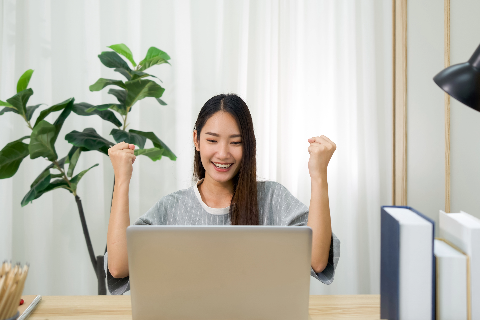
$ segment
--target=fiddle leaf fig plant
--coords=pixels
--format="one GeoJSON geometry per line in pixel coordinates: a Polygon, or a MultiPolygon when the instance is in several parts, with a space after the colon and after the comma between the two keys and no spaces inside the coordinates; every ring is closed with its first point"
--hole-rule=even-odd
{"type": "MultiPolygon", "coordinates": [[[[99,165],[96,164],[74,176],[74,171],[82,151],[90,151],[91,149],[81,146],[73,146],[65,157],[59,158],[55,146],[60,132],[65,121],[72,111],[78,114],[86,113],[85,108],[92,107],[80,104],[74,105],[74,98],[67,99],[40,112],[33,126],[31,120],[35,112],[42,104],[27,106],[29,99],[33,94],[33,90],[28,86],[34,70],[29,69],[18,79],[16,95],[4,101],[0,101],[0,106],[4,107],[0,112],[0,116],[8,112],[16,113],[23,118],[27,126],[31,131],[30,135],[24,136],[7,144],[0,152],[0,179],[6,179],[14,176],[23,160],[29,155],[31,160],[42,157],[51,162],[33,181],[29,190],[21,201],[21,207],[25,206],[46,193],[56,189],[64,189],[74,196],[80,216],[90,258],[96,275],[98,276],[99,270],[103,270],[103,259],[97,263],[93,250],[86,223],[81,200],[77,192],[78,185],[83,176],[90,170],[99,165]],[[45,120],[47,116],[56,112],[60,112],[55,121],[51,123],[45,120]],[[66,166],[68,163],[68,171],[66,166]]],[[[106,120],[120,126],[120,122],[114,115],[112,111],[106,110],[93,110],[89,115],[97,115],[106,120]]],[[[113,143],[102,138],[102,147],[109,148],[113,143]]],[[[99,294],[107,291],[99,285],[99,294]]],[[[84,129],[89,133],[94,129],[84,129]]]]}
{"type": "MultiPolygon", "coordinates": [[[[79,115],[86,116],[96,114],[118,127],[111,130],[110,134],[117,143],[124,142],[136,145],[139,149],[134,150],[136,156],[146,156],[153,161],[160,160],[164,155],[175,162],[176,157],[169,147],[152,132],[147,132],[131,129],[127,132],[128,122],[128,116],[137,102],[148,97],[154,98],[161,105],[167,105],[161,98],[165,90],[157,81],[162,81],[155,76],[144,71],[156,65],[169,64],[170,55],[155,47],[149,48],[144,59],[137,64],[130,49],[124,44],[117,44],[107,47],[114,51],[104,51],[98,56],[101,62],[105,67],[113,69],[125,78],[121,80],[100,78],[88,88],[93,92],[102,90],[109,86],[108,93],[116,98],[118,103],[111,103],[94,106],[86,103],[78,103],[73,106],[73,112],[79,115]],[[153,147],[145,149],[147,139],[151,142],[153,147]],[[122,57],[127,58],[126,62],[122,57]]],[[[91,128],[87,128],[83,132],[73,131],[66,135],[66,139],[75,146],[90,150],[96,150],[106,154],[109,146],[108,141],[100,136],[91,128]]]]}
{"type": "Polygon", "coordinates": [[[29,99],[34,93],[28,86],[34,70],[27,70],[17,82],[17,93],[5,101],[0,100],[0,116],[10,112],[15,113],[23,118],[31,134],[17,139],[7,144],[0,151],[0,179],[6,179],[14,176],[23,160],[29,155],[32,160],[41,157],[51,162],[34,180],[21,202],[22,207],[46,193],[56,189],[65,189],[75,197],[90,258],[98,280],[98,294],[106,294],[103,265],[103,255],[95,257],[84,214],[82,203],[77,192],[79,182],[86,173],[98,165],[96,164],[75,175],[75,169],[82,152],[95,151],[108,155],[108,149],[115,144],[103,137],[92,128],[86,128],[81,131],[74,130],[65,135],[65,139],[72,145],[67,155],[60,159],[55,147],[59,134],[65,121],[72,112],[80,116],[98,116],[116,127],[109,132],[115,142],[125,142],[136,145],[135,155],[147,157],[156,162],[164,156],[175,162],[176,157],[172,150],[153,132],[128,129],[128,116],[137,102],[146,98],[153,98],[162,106],[166,104],[161,98],[165,90],[160,84],[161,80],[145,71],[154,66],[169,63],[170,58],[168,54],[155,47],[149,47],[144,59],[137,64],[130,49],[124,43],[108,46],[114,51],[104,51],[98,57],[103,65],[122,75],[125,79],[109,79],[101,78],[89,87],[91,92],[100,91],[108,87],[108,93],[116,98],[117,102],[98,105],[92,105],[85,102],[77,103],[71,98],[42,110],[32,126],[33,115],[42,104],[27,106],[29,99]],[[60,112],[53,124],[46,120],[49,115],[60,112]],[[147,142],[152,145],[146,148],[147,142]]]}

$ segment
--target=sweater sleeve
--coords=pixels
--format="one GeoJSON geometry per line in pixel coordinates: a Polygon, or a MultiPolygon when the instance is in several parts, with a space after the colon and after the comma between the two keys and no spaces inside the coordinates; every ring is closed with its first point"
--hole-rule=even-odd
{"type": "MultiPolygon", "coordinates": [[[[104,266],[107,282],[107,287],[109,291],[112,295],[121,295],[130,290],[129,276],[122,278],[114,278],[111,274],[108,268],[108,250],[104,256],[104,266]]],[[[148,225],[161,224],[162,218],[165,214],[165,210],[164,205],[165,197],[159,201],[143,215],[136,220],[135,225],[148,225]]]]}
{"type": "MultiPolygon", "coordinates": [[[[274,190],[272,202],[273,206],[272,209],[281,214],[282,219],[280,224],[287,226],[306,226],[308,221],[309,208],[294,196],[281,184],[274,182],[275,186],[273,186],[274,190]]],[[[331,245],[330,245],[328,262],[326,267],[322,272],[316,273],[311,267],[311,276],[325,284],[329,285],[333,282],[336,269],[340,255],[340,241],[332,231],[331,245]]]]}

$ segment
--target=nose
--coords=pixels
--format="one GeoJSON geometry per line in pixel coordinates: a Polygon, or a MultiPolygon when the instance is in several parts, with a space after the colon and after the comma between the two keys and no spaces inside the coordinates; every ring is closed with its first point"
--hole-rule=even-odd
{"type": "Polygon", "coordinates": [[[219,148],[217,152],[219,160],[226,159],[230,158],[229,157],[229,143],[227,142],[221,142],[223,143],[219,143],[219,148]]]}

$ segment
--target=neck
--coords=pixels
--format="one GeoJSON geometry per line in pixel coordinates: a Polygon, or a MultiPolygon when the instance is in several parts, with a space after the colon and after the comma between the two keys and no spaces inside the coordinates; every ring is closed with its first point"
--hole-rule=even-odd
{"type": "Polygon", "coordinates": [[[233,195],[233,181],[231,180],[224,182],[220,182],[213,180],[207,173],[200,186],[203,192],[220,198],[226,197],[230,197],[230,199],[233,195]]]}

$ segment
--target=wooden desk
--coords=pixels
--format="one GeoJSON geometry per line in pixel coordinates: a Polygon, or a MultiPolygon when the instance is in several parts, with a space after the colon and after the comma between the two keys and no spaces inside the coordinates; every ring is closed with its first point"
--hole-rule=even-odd
{"type": "MultiPolygon", "coordinates": [[[[28,319],[31,320],[53,320],[58,319],[77,320],[116,319],[120,320],[127,319],[131,319],[131,303],[130,296],[43,296],[42,300],[28,319]]],[[[330,319],[380,319],[380,295],[324,295],[322,296],[310,296],[309,320],[330,319]]]]}

